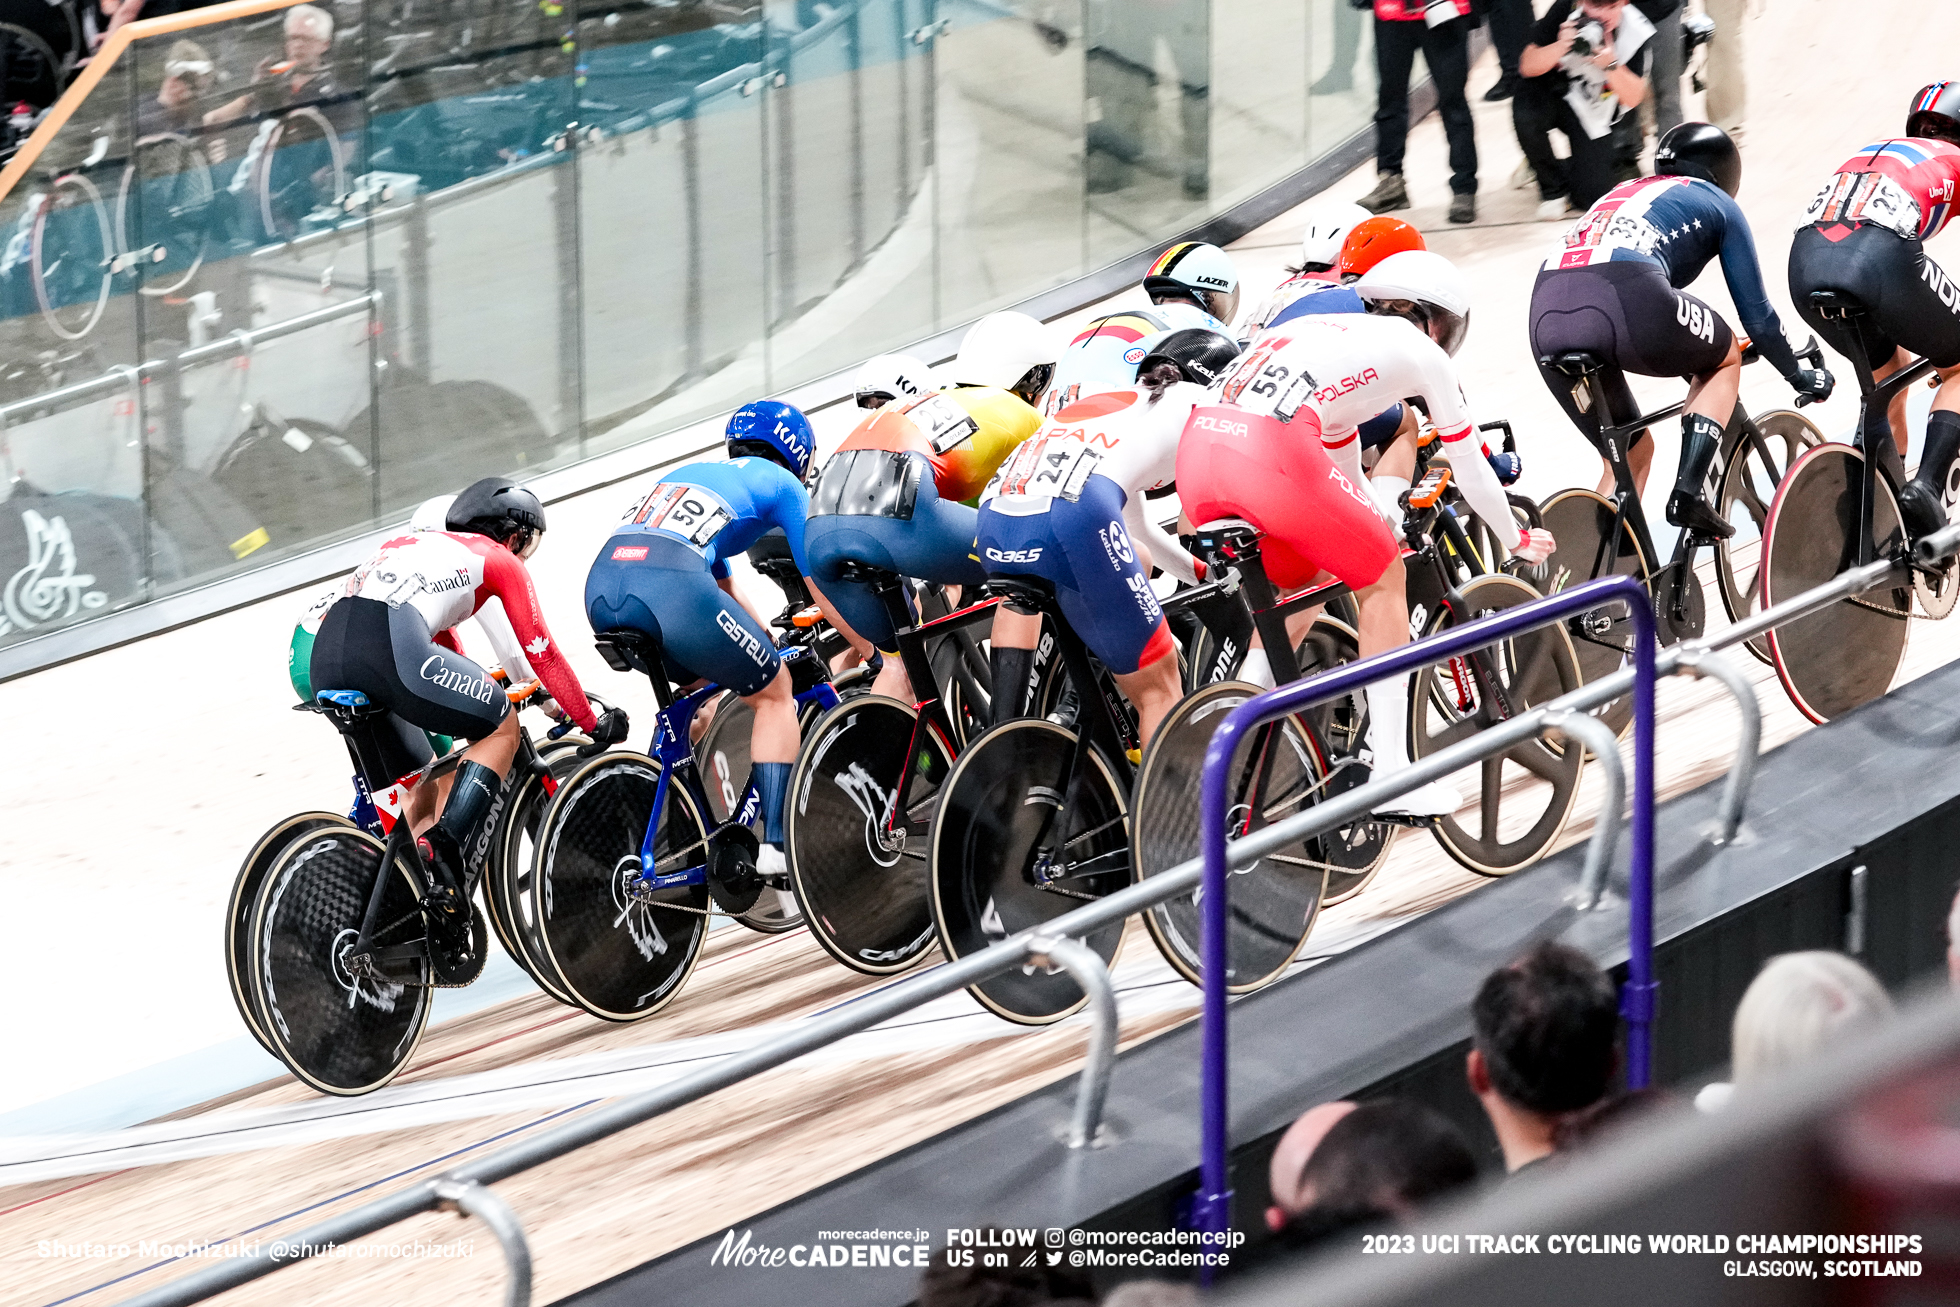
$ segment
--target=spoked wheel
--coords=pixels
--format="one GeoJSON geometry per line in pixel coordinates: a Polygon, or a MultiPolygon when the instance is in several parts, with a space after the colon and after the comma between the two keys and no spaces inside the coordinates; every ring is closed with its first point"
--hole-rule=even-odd
{"type": "MultiPolygon", "coordinates": [[[[1206,748],[1229,712],[1261,691],[1247,682],[1221,682],[1188,695],[1168,714],[1151,739],[1139,772],[1131,818],[1133,860],[1138,878],[1160,875],[1201,854],[1201,778],[1206,748]]],[[[1232,992],[1250,992],[1282,974],[1302,947],[1323,903],[1330,865],[1329,852],[1344,831],[1305,840],[1234,871],[1228,888],[1227,983],[1232,992]]],[[[1236,839],[1305,810],[1327,793],[1321,748],[1300,718],[1288,717],[1249,733],[1234,758],[1228,788],[1227,836],[1236,839]]],[[[1171,966],[1192,983],[1202,983],[1201,890],[1154,906],[1144,916],[1154,942],[1171,966]]]]}
{"type": "MultiPolygon", "coordinates": [[[[1325,797],[1334,797],[1366,783],[1370,775],[1356,758],[1366,741],[1369,720],[1365,692],[1357,691],[1312,707],[1303,715],[1313,728],[1313,738],[1325,754],[1325,797]]],[[[1385,863],[1398,828],[1386,822],[1361,820],[1321,840],[1321,855],[1329,865],[1323,907],[1341,902],[1365,890],[1385,863]]],[[[1317,619],[1295,652],[1303,678],[1309,678],[1359,658],[1357,633],[1349,623],[1324,615],[1317,619]]]]}
{"type": "MultiPolygon", "coordinates": [[[[695,746],[695,756],[706,790],[711,818],[718,825],[731,819],[748,783],[751,770],[751,741],[754,718],[753,710],[731,690],[718,697],[713,718],[695,746]]],[[[782,934],[804,924],[792,891],[786,882],[779,886],[765,886],[753,907],[734,918],[743,925],[762,934],[782,934]]],[[[763,830],[759,814],[753,828],[759,840],[763,830]]]]}
{"type": "MultiPolygon", "coordinates": [[[[1801,454],[1823,442],[1823,435],[1809,419],[1791,410],[1776,410],[1754,419],[1763,441],[1759,445],[1745,435],[1731,453],[1722,473],[1718,491],[1718,512],[1736,528],[1735,534],[1716,547],[1716,572],[1723,605],[1731,623],[1742,621],[1761,609],[1760,570],[1763,532],[1779,483],[1801,454]]],[[[1766,636],[1747,641],[1749,652],[1766,664],[1771,661],[1766,636]]]]}
{"type": "MultiPolygon", "coordinates": [[[[1411,711],[1412,757],[1420,760],[1496,724],[1578,689],[1582,682],[1572,646],[1563,625],[1551,625],[1417,671],[1411,711]]],[[[1534,863],[1556,839],[1576,802],[1585,754],[1582,748],[1534,738],[1480,764],[1476,793],[1459,813],[1441,819],[1433,829],[1440,843],[1460,864],[1482,875],[1503,876],[1534,863]]],[[[1462,588],[1467,610],[1453,617],[1445,612],[1429,633],[1536,601],[1538,593],[1516,577],[1496,575],[1478,578],[1462,588]]]]}
{"type": "MultiPolygon", "coordinates": [[[[1090,749],[1078,783],[1068,786],[1067,770],[1075,741],[1071,732],[1043,719],[1023,718],[992,728],[961,755],[947,784],[931,847],[932,912],[947,956],[966,957],[1014,934],[1038,926],[1132,883],[1125,803],[1120,783],[1097,749],[1090,749]]],[[[1032,1025],[1050,1024],[1079,1010],[1088,1001],[1076,981],[1064,972],[1025,974],[1018,967],[967,988],[984,1006],[1010,1021],[1032,1025]]],[[[1118,922],[1091,933],[1081,941],[1109,964],[1120,946],[1125,923],[1118,922]]]]}
{"type": "Polygon", "coordinates": [[[552,748],[549,744],[540,749],[551,779],[533,776],[523,781],[508,801],[481,882],[489,921],[503,947],[550,996],[571,1006],[578,1006],[553,968],[539,932],[535,872],[538,839],[557,788],[584,764],[571,741],[552,748]]]}
{"type": "MultiPolygon", "coordinates": [[[[660,764],[642,755],[615,752],[592,759],[561,784],[544,821],[536,863],[537,932],[553,971],[573,1001],[602,1020],[625,1022],[647,1018],[674,1000],[697,961],[708,927],[710,895],[705,883],[652,890],[642,882],[641,848],[652,813],[660,774],[660,764]]],[[[703,822],[684,786],[668,786],[646,874],[659,877],[707,865],[709,854],[703,822]]]]}
{"type": "MultiPolygon", "coordinates": [[[[1613,503],[1592,490],[1570,489],[1552,496],[1543,506],[1543,524],[1558,544],[1545,566],[1546,577],[1539,589],[1546,597],[1599,577],[1621,573],[1644,581],[1652,569],[1630,527],[1620,521],[1614,547],[1602,548],[1608,534],[1613,531],[1617,515],[1613,503]]],[[[1637,631],[1624,603],[1616,601],[1578,615],[1568,621],[1567,630],[1583,683],[1588,684],[1620,671],[1628,662],[1637,631]]],[[[1618,734],[1623,734],[1632,722],[1633,708],[1630,694],[1593,709],[1593,713],[1618,734]]]]}
{"type": "Polygon", "coordinates": [[[874,694],[844,701],[820,718],[807,734],[794,771],[785,812],[786,855],[797,900],[816,940],[840,963],[864,974],[887,975],[911,967],[934,941],[927,883],[927,832],[951,766],[948,748],[935,731],[925,731],[919,756],[906,756],[917,712],[909,706],[874,694]],[[892,815],[906,768],[914,770],[907,813],[892,815]]]}
{"type": "Polygon", "coordinates": [[[235,880],[228,904],[226,922],[226,970],[233,998],[248,1029],[261,1045],[276,1053],[263,1029],[263,1015],[253,999],[250,981],[251,957],[251,919],[260,888],[270,869],[291,844],[318,829],[352,826],[344,815],[317,811],[298,814],[275,824],[258,839],[246,857],[235,880]]]}
{"type": "Polygon", "coordinates": [[[265,233],[272,239],[289,239],[299,234],[306,218],[318,208],[335,204],[349,192],[345,149],[327,118],[315,108],[301,107],[288,111],[269,129],[256,163],[252,180],[265,233]]]}
{"type": "Polygon", "coordinates": [[[384,845],[366,832],[328,826],[290,843],[263,880],[253,909],[250,946],[250,981],[272,1051],[304,1082],[323,1093],[346,1096],[367,1093],[388,1083],[411,1057],[427,1023],[433,977],[426,953],[375,964],[376,974],[360,975],[350,959],[378,873],[387,877],[373,944],[377,950],[416,942],[426,934],[417,880],[399,861],[384,870],[384,845]]]}
{"type": "Polygon", "coordinates": [[[31,281],[38,306],[47,325],[62,339],[79,340],[89,335],[104,313],[111,289],[115,239],[107,210],[96,184],[80,174],[66,174],[56,179],[36,210],[31,231],[31,281]]]}
{"type": "MultiPolygon", "coordinates": [[[[1842,601],[1770,632],[1767,643],[1777,674],[1795,706],[1814,722],[1828,721],[1887,692],[1904,654],[1911,609],[1910,587],[1890,584],[1842,601]]],[[[1800,594],[1858,564],[1857,528],[1863,455],[1849,445],[1823,444],[1808,451],[1793,464],[1777,491],[1764,530],[1762,600],[1765,606],[1800,594]]],[[[1888,479],[1881,474],[1875,481],[1869,559],[1881,559],[1897,548],[1902,538],[1896,498],[1888,479]]]]}
{"type": "MultiPolygon", "coordinates": [[[[214,214],[215,191],[209,167],[201,150],[189,139],[176,133],[162,133],[137,140],[133,159],[125,168],[117,198],[116,225],[125,253],[155,250],[157,269],[146,274],[140,292],[153,297],[174,294],[192,281],[205,256],[214,214]]],[[[151,264],[151,259],[139,258],[138,267],[151,264]]]]}

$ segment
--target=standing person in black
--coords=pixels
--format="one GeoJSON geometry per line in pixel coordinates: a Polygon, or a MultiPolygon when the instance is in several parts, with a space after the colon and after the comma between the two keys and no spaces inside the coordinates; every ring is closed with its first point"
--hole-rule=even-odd
{"type": "Polygon", "coordinates": [[[1449,145],[1452,200],[1447,217],[1453,224],[1474,222],[1478,164],[1472,116],[1465,93],[1469,67],[1468,42],[1472,27],[1471,0],[1374,0],[1378,98],[1376,123],[1378,183],[1374,190],[1357,202],[1376,215],[1410,206],[1402,171],[1409,123],[1408,90],[1415,55],[1420,51],[1437,86],[1439,108],[1449,145]]]}
{"type": "Polygon", "coordinates": [[[1541,220],[1560,220],[1570,212],[1588,209],[1615,184],[1618,161],[1614,129],[1626,113],[1638,107],[1646,95],[1645,75],[1655,29],[1644,13],[1624,0],[1555,0],[1533,30],[1532,41],[1520,57],[1521,84],[1513,100],[1513,116],[1519,142],[1539,181],[1541,220]],[[1570,145],[1571,159],[1561,161],[1552,150],[1551,131],[1564,133],[1570,145]]]}
{"type": "Polygon", "coordinates": [[[1531,0],[1476,0],[1478,10],[1488,23],[1491,41],[1501,68],[1499,80],[1483,95],[1486,102],[1497,102],[1513,97],[1520,83],[1519,59],[1530,38],[1535,19],[1531,0]]]}

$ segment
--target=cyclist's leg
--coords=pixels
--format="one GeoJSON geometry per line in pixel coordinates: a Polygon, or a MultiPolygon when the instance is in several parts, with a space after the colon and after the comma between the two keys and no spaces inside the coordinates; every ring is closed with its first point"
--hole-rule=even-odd
{"type": "MultiPolygon", "coordinates": [[[[1621,370],[1620,345],[1627,333],[1620,319],[1620,301],[1607,274],[1609,268],[1578,268],[1539,273],[1529,311],[1533,357],[1543,360],[1568,352],[1587,352],[1599,356],[1609,367],[1597,379],[1616,422],[1635,417],[1639,411],[1621,370]]],[[[1565,414],[1596,448],[1600,447],[1602,427],[1599,413],[1579,405],[1585,386],[1558,369],[1540,361],[1540,376],[1565,414]]],[[[1642,430],[1625,450],[1638,492],[1643,492],[1654,445],[1648,432],[1642,430]]],[[[1616,488],[1611,467],[1604,468],[1598,492],[1610,496],[1616,488]]]]}

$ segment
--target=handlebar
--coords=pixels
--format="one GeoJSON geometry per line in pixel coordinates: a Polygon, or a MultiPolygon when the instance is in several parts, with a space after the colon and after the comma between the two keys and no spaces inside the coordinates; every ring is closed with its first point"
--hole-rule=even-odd
{"type": "Polygon", "coordinates": [[[1503,452],[1516,453],[1516,436],[1508,419],[1501,418],[1490,422],[1479,424],[1477,429],[1480,433],[1500,430],[1504,432],[1503,452]]]}

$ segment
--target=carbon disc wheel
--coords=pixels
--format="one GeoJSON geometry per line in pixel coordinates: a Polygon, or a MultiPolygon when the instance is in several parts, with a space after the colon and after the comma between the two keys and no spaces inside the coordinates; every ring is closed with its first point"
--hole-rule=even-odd
{"type": "MultiPolygon", "coordinates": [[[[1745,435],[1730,453],[1718,487],[1718,513],[1736,529],[1734,536],[1718,543],[1715,550],[1717,580],[1725,612],[1732,623],[1742,622],[1762,607],[1760,572],[1764,531],[1778,485],[1798,458],[1824,441],[1822,433],[1809,419],[1792,410],[1775,410],[1753,419],[1763,441],[1760,447],[1745,435]]],[[[1767,637],[1758,637],[1745,643],[1750,653],[1765,664],[1771,663],[1767,637]]]]}
{"type": "MultiPolygon", "coordinates": [[[[1822,724],[1886,693],[1903,658],[1909,627],[1912,594],[1908,586],[1887,585],[1829,606],[1767,633],[1771,660],[1791,701],[1810,720],[1822,724]]],[[[1800,457],[1780,484],[1764,529],[1763,604],[1772,605],[1825,583],[1858,563],[1857,528],[1863,455],[1851,446],[1832,443],[1815,447],[1800,457]]],[[[1883,475],[1875,480],[1869,557],[1883,558],[1897,547],[1902,535],[1895,494],[1883,475]]]]}
{"type": "Polygon", "coordinates": [[[378,975],[360,975],[352,955],[377,873],[387,877],[373,945],[378,949],[417,942],[425,932],[417,881],[399,862],[383,871],[384,845],[363,830],[326,827],[290,843],[262,882],[254,907],[251,931],[251,982],[273,1052],[304,1082],[323,1093],[345,1096],[364,1094],[387,1084],[411,1058],[426,1025],[432,991],[430,966],[426,956],[380,964],[378,975]]]}
{"type": "Polygon", "coordinates": [[[139,260],[137,266],[144,269],[140,292],[153,297],[175,294],[191,282],[205,258],[214,216],[215,192],[210,168],[202,151],[188,137],[175,133],[160,133],[137,140],[131,162],[124,169],[116,205],[116,227],[124,251],[132,254],[161,247],[154,271],[145,266],[149,260],[139,260]]]}
{"type": "MultiPolygon", "coordinates": [[[[1162,874],[1202,853],[1200,791],[1205,752],[1228,713],[1262,691],[1246,682],[1221,682],[1187,696],[1168,714],[1151,739],[1139,771],[1131,814],[1131,854],[1139,880],[1162,874]]],[[[1330,864],[1327,843],[1340,835],[1332,832],[1266,856],[1231,875],[1227,922],[1227,984],[1232,993],[1255,990],[1283,973],[1300,951],[1323,905],[1330,864]]],[[[1289,717],[1250,732],[1233,760],[1229,789],[1228,837],[1237,838],[1305,810],[1324,793],[1325,770],[1318,745],[1298,718],[1289,717]]],[[[1152,907],[1144,917],[1159,951],[1176,971],[1194,984],[1202,984],[1201,890],[1152,907]]]]}
{"type": "Polygon", "coordinates": [[[906,704],[867,693],[839,704],[818,720],[807,734],[794,771],[785,810],[786,855],[796,899],[819,944],[843,965],[867,975],[887,975],[913,966],[935,939],[927,882],[927,832],[951,766],[946,745],[931,728],[921,732],[919,755],[907,757],[918,712],[906,704]],[[907,813],[895,817],[891,812],[907,768],[914,772],[907,813]]]}
{"type": "MultiPolygon", "coordinates": [[[[1599,577],[1618,573],[1644,582],[1653,570],[1630,527],[1621,521],[1613,548],[1603,546],[1609,532],[1613,531],[1617,513],[1613,502],[1591,490],[1569,489],[1553,496],[1542,506],[1543,527],[1552,533],[1558,545],[1545,566],[1545,583],[1538,589],[1547,597],[1599,577]]],[[[1589,684],[1617,672],[1627,665],[1638,632],[1624,602],[1615,601],[1577,615],[1567,622],[1567,631],[1583,684],[1589,684]]],[[[1633,708],[1630,694],[1591,710],[1617,734],[1624,734],[1632,722],[1633,708]]]]}
{"type": "MultiPolygon", "coordinates": [[[[713,823],[719,825],[731,819],[748,783],[752,765],[751,741],[754,721],[753,709],[731,690],[716,698],[714,715],[694,748],[713,823]]],[[[793,892],[786,881],[778,886],[765,885],[753,906],[733,918],[744,926],[761,934],[782,934],[800,927],[804,923],[793,892]]],[[[759,841],[764,830],[760,813],[751,828],[759,841]]]]}
{"type": "MultiPolygon", "coordinates": [[[[1367,738],[1368,716],[1366,692],[1356,691],[1310,708],[1304,715],[1312,727],[1316,747],[1325,751],[1321,762],[1328,773],[1324,783],[1324,797],[1332,798],[1368,782],[1369,774],[1356,757],[1367,738]]],[[[1385,863],[1398,828],[1386,822],[1362,820],[1343,827],[1320,841],[1320,855],[1329,866],[1322,907],[1344,902],[1365,890],[1385,863]]],[[[1309,678],[1359,658],[1358,636],[1351,624],[1325,614],[1316,620],[1294,653],[1303,678],[1309,678]]]]}
{"type": "Polygon", "coordinates": [[[558,787],[585,763],[569,741],[556,748],[546,745],[539,751],[551,778],[533,777],[519,789],[508,804],[492,849],[493,857],[482,878],[482,890],[489,921],[503,947],[548,995],[570,1006],[578,1006],[556,974],[539,932],[534,887],[537,848],[544,821],[558,787]]]}
{"type": "MultiPolygon", "coordinates": [[[[1073,794],[1063,793],[1075,736],[1045,719],[1022,718],[991,728],[960,756],[946,788],[931,844],[932,913],[948,958],[966,957],[1021,931],[1032,929],[1132,883],[1123,792],[1110,765],[1091,747],[1073,794]]],[[[1010,1022],[1046,1025],[1078,1011],[1088,1000],[1068,974],[1013,969],[967,988],[979,1002],[1010,1022]]],[[[1125,923],[1117,922],[1087,935],[1082,942],[1110,965],[1120,946],[1125,923]]]]}
{"type": "MultiPolygon", "coordinates": [[[[660,765],[646,756],[622,752],[603,755],[588,762],[559,786],[539,837],[536,918],[538,935],[554,973],[575,1003],[609,1022],[631,1022],[652,1016],[676,997],[697,961],[707,931],[710,894],[705,883],[653,890],[641,887],[641,852],[660,778],[660,765]]],[[[668,785],[653,844],[654,876],[705,866],[708,856],[705,826],[684,786],[668,785]]]]}
{"type": "Polygon", "coordinates": [[[270,1052],[277,1052],[264,1031],[264,1015],[255,1003],[249,975],[252,914],[262,882],[274,864],[291,844],[316,830],[334,826],[352,827],[346,816],[322,811],[300,813],[280,821],[261,835],[243,861],[228,900],[226,924],[226,973],[234,1001],[252,1036],[270,1052]]]}
{"type": "Polygon", "coordinates": [[[30,281],[44,321],[60,337],[70,341],[84,339],[100,321],[110,296],[115,240],[108,212],[96,185],[84,175],[70,173],[57,178],[36,209],[31,228],[30,281]]]}

